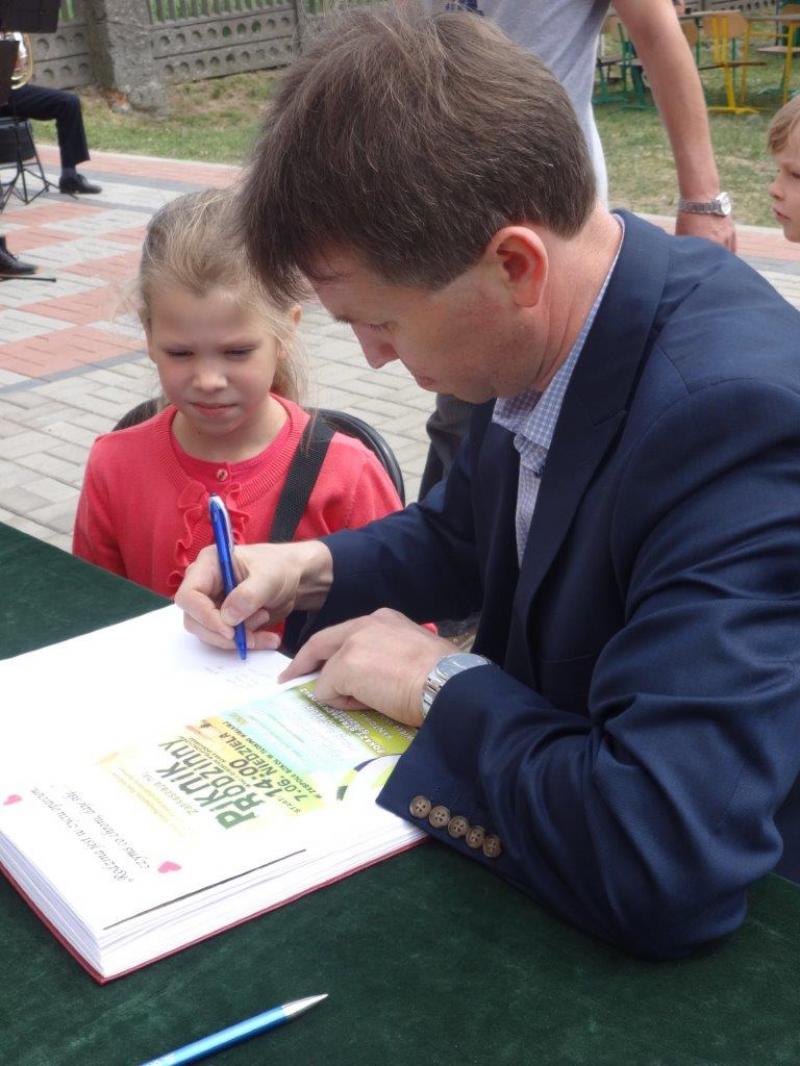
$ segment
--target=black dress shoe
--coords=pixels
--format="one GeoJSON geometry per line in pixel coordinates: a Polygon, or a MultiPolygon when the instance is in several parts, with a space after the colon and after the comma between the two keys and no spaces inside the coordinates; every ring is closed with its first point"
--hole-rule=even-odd
{"type": "Polygon", "coordinates": [[[37,269],[34,265],[21,261],[6,248],[4,241],[0,245],[0,277],[11,277],[33,274],[37,269]]]}
{"type": "Polygon", "coordinates": [[[101,186],[91,183],[83,174],[76,174],[74,175],[62,176],[59,181],[59,193],[76,195],[79,194],[97,194],[102,192],[101,186]]]}

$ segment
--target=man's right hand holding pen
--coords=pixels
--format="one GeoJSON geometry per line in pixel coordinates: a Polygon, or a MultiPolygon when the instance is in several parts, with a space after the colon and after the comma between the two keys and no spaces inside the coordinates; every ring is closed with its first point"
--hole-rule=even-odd
{"type": "MultiPolygon", "coordinates": [[[[422,722],[422,692],[426,678],[436,661],[456,650],[453,644],[391,609],[381,608],[371,613],[334,624],[313,634],[278,680],[286,680],[320,670],[315,690],[318,698],[334,707],[349,709],[371,707],[413,728],[422,722]]],[[[185,614],[185,627],[206,643],[230,649],[234,646],[234,625],[245,622],[248,650],[278,648],[279,636],[260,627],[281,621],[294,609],[318,611],[324,604],[333,582],[333,560],[327,545],[317,540],[289,544],[237,546],[233,555],[238,584],[225,599],[216,550],[204,549],[190,566],[175,599],[185,614]]]]}
{"type": "Polygon", "coordinates": [[[185,577],[175,597],[176,604],[183,610],[186,629],[206,643],[226,649],[234,646],[234,626],[241,622],[245,624],[248,650],[275,649],[280,645],[280,636],[261,627],[283,621],[294,609],[317,611],[323,604],[333,579],[332,557],[328,549],[321,541],[305,541],[288,544],[236,546],[233,558],[238,584],[226,598],[215,546],[206,547],[187,569],[185,577]]]}

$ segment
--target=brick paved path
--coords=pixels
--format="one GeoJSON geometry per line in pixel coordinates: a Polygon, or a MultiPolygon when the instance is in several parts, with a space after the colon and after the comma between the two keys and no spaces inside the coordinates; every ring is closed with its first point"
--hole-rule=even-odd
{"type": "MultiPolygon", "coordinates": [[[[180,193],[209,186],[225,186],[235,179],[237,168],[97,152],[83,172],[103,185],[103,195],[75,199],[50,193],[29,205],[10,202],[0,221],[13,252],[40,266],[40,273],[57,278],[55,282],[14,280],[0,283],[0,520],[68,550],[75,508],[87,452],[97,433],[108,431],[125,411],[157,391],[157,378],[145,354],[141,329],[124,309],[123,286],[134,276],[145,225],[154,210],[180,193]]],[[[424,423],[433,401],[399,365],[393,363],[376,373],[367,367],[349,328],[331,321],[318,305],[307,306],[301,333],[310,356],[311,404],[350,410],[373,424],[386,436],[402,467],[409,501],[416,497],[427,450],[424,423]]],[[[792,302],[800,308],[800,247],[788,244],[779,230],[743,226],[740,230],[740,253],[792,302]]],[[[56,150],[46,147],[41,152],[50,177],[56,177],[56,150]]],[[[670,220],[657,220],[669,228],[670,220]]]]}

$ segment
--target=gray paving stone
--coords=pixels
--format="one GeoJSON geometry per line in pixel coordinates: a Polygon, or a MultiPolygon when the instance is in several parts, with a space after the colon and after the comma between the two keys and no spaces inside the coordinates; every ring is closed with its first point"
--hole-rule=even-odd
{"type": "Polygon", "coordinates": [[[24,431],[0,441],[0,459],[19,459],[23,457],[45,449],[49,442],[49,438],[44,434],[34,431],[24,431]]]}
{"type": "Polygon", "coordinates": [[[0,489],[4,489],[11,486],[24,485],[30,482],[31,478],[31,474],[30,470],[22,466],[18,462],[10,461],[0,460],[0,489]]]}
{"type": "Polygon", "coordinates": [[[30,515],[35,511],[48,505],[49,501],[44,497],[30,491],[27,486],[17,485],[0,489],[0,505],[11,512],[23,516],[30,515]]]}
{"type": "Polygon", "coordinates": [[[12,308],[5,310],[0,318],[0,341],[8,343],[46,334],[54,331],[72,327],[73,323],[46,316],[12,308]]]}
{"type": "Polygon", "coordinates": [[[61,420],[64,415],[64,408],[62,404],[55,407],[48,406],[32,410],[20,418],[20,422],[28,426],[29,428],[38,430],[42,432],[48,432],[51,425],[61,420]]]}
{"type": "Polygon", "coordinates": [[[48,435],[66,443],[71,443],[86,448],[90,447],[96,438],[97,433],[93,429],[67,421],[57,421],[47,427],[46,431],[48,435]]]}
{"type": "Polygon", "coordinates": [[[138,401],[140,393],[132,387],[125,389],[114,386],[104,386],[92,390],[92,394],[100,400],[113,404],[120,404],[124,410],[131,406],[138,401]]]}
{"type": "Polygon", "coordinates": [[[0,393],[3,386],[8,386],[26,382],[30,379],[22,375],[0,368],[0,393]]]}
{"type": "Polygon", "coordinates": [[[4,438],[19,433],[19,424],[15,421],[10,421],[0,416],[0,438],[4,438]]]}
{"type": "Polygon", "coordinates": [[[50,477],[34,477],[26,485],[27,490],[40,497],[47,503],[56,503],[77,499],[79,492],[77,488],[50,477]]]}
{"type": "Polygon", "coordinates": [[[128,398],[123,402],[110,402],[88,392],[83,395],[75,395],[72,400],[72,405],[76,408],[98,414],[105,415],[110,419],[112,425],[123,415],[128,408],[127,403],[128,398]]]}
{"type": "Polygon", "coordinates": [[[74,396],[86,393],[87,387],[82,375],[76,375],[57,379],[52,381],[44,381],[24,393],[20,391],[8,398],[17,402],[23,402],[16,398],[30,395],[60,401],[68,405],[74,396]]]}
{"type": "Polygon", "coordinates": [[[85,465],[90,445],[79,445],[61,441],[51,441],[46,454],[52,455],[58,458],[80,466],[85,465]]]}
{"type": "Polygon", "coordinates": [[[74,486],[80,486],[83,479],[83,465],[72,463],[51,454],[41,452],[19,457],[19,465],[38,474],[52,477],[65,482],[74,486]]]}
{"type": "MultiPolygon", "coordinates": [[[[37,293],[37,298],[44,301],[56,298],[77,295],[90,291],[106,283],[94,278],[85,278],[80,275],[67,276],[59,271],[59,276],[53,281],[35,283],[41,286],[37,293]]],[[[14,307],[31,303],[31,297],[30,284],[4,282],[0,287],[0,307],[14,307]]]]}
{"type": "Polygon", "coordinates": [[[12,512],[0,511],[0,519],[7,525],[20,531],[28,534],[42,540],[46,540],[53,532],[45,526],[24,516],[17,515],[12,512]]]}
{"type": "Polygon", "coordinates": [[[1,394],[2,405],[10,412],[22,412],[46,407],[52,402],[50,395],[46,394],[43,387],[31,387],[24,389],[9,389],[1,394]]]}
{"type": "Polygon", "coordinates": [[[46,228],[55,231],[75,234],[79,237],[87,233],[94,235],[131,228],[137,228],[143,225],[144,220],[141,213],[122,209],[108,209],[110,210],[88,212],[78,217],[59,222],[49,223],[46,228]]]}
{"type": "Polygon", "coordinates": [[[65,267],[79,263],[90,262],[123,254],[129,253],[133,250],[131,244],[88,236],[72,241],[64,241],[40,246],[25,253],[29,261],[44,267],[65,267]]]}
{"type": "Polygon", "coordinates": [[[108,432],[114,426],[114,421],[107,416],[85,411],[76,411],[70,418],[71,422],[78,426],[87,428],[97,434],[108,432]]]}
{"type": "Polygon", "coordinates": [[[66,534],[53,530],[47,530],[46,533],[42,538],[55,547],[68,553],[71,553],[71,549],[72,539],[71,534],[66,534]]]}
{"type": "Polygon", "coordinates": [[[28,517],[41,525],[64,534],[71,534],[74,525],[78,494],[71,500],[48,504],[30,511],[28,517]]]}

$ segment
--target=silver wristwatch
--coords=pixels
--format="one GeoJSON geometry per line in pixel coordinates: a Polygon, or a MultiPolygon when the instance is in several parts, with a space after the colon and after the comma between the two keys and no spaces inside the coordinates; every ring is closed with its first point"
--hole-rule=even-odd
{"type": "Polygon", "coordinates": [[[693,201],[680,198],[678,202],[678,208],[680,212],[721,216],[727,216],[731,214],[733,206],[731,198],[728,193],[723,191],[710,201],[693,201]]]}
{"type": "Polygon", "coordinates": [[[423,722],[427,716],[433,702],[441,689],[448,680],[460,672],[480,666],[490,664],[490,660],[483,656],[473,653],[460,652],[446,655],[439,660],[430,671],[424,683],[421,705],[423,722]]]}

